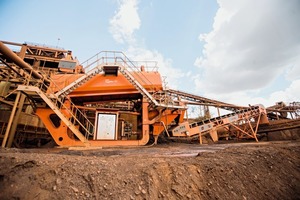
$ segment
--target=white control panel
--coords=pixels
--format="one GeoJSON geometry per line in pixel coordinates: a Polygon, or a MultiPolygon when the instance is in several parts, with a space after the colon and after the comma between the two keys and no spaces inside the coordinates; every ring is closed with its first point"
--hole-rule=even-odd
{"type": "Polygon", "coordinates": [[[96,113],[96,140],[114,140],[116,139],[117,125],[118,116],[117,113],[96,113]]]}

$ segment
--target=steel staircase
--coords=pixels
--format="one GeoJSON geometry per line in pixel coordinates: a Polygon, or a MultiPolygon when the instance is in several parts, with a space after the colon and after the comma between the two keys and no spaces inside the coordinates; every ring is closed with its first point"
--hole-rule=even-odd
{"type": "MultiPolygon", "coordinates": [[[[55,93],[49,91],[50,88],[44,84],[37,86],[30,86],[20,85],[17,90],[29,93],[34,93],[40,96],[43,100],[80,140],[82,142],[87,146],[89,145],[88,138],[91,134],[93,136],[94,126],[78,108],[72,103],[71,98],[69,101],[71,105],[71,110],[64,104],[64,98],[68,98],[67,95],[74,90],[86,82],[99,73],[104,71],[104,67],[114,66],[114,67],[118,66],[121,72],[127,80],[135,86],[147,100],[157,106],[170,107],[170,105],[163,105],[158,103],[152,96],[132,75],[124,66],[129,66],[130,61],[117,56],[109,57],[101,57],[99,58],[97,53],[97,57],[92,57],[94,60],[84,68],[88,72],[76,80],[59,91],[55,93]],[[115,59],[114,60],[113,64],[106,62],[111,58],[115,59]],[[78,127],[79,125],[81,129],[86,134],[82,134],[79,129],[78,127]],[[80,119],[84,119],[85,123],[79,120],[80,119]],[[45,94],[47,90],[48,94],[45,94]]],[[[52,80],[51,82],[55,84],[52,80]]],[[[129,69],[133,69],[132,67],[129,69]]]]}
{"type": "Polygon", "coordinates": [[[55,93],[55,96],[58,97],[62,98],[66,96],[74,90],[85,83],[93,77],[103,71],[103,68],[104,64],[102,63],[86,73],[84,75],[77,79],[73,82],[65,87],[59,91],[55,93]]]}
{"type": "MultiPolygon", "coordinates": [[[[159,103],[142,85],[132,74],[131,72],[136,71],[140,71],[140,69],[130,60],[126,56],[123,52],[113,51],[102,51],[100,52],[81,64],[84,68],[85,71],[88,71],[86,76],[80,78],[63,89],[55,94],[58,97],[64,94],[66,95],[81,85],[95,75],[101,71],[106,67],[112,66],[114,67],[119,66],[119,71],[143,96],[145,98],[152,104],[156,107],[170,108],[179,109],[183,109],[186,107],[172,104],[167,104],[159,103]]],[[[142,74],[136,74],[142,82],[146,84],[152,83],[148,78],[142,74]]]]}
{"type": "MultiPolygon", "coordinates": [[[[89,146],[88,137],[93,135],[94,130],[94,126],[88,119],[83,112],[78,109],[68,96],[68,94],[89,80],[96,75],[104,71],[105,67],[110,67],[112,66],[122,74],[148,101],[156,107],[164,107],[179,109],[185,108],[186,107],[169,104],[158,103],[156,99],[141,85],[146,84],[151,85],[151,81],[147,79],[147,77],[141,73],[136,73],[138,77],[138,81],[131,73],[135,71],[139,72],[141,70],[121,52],[100,52],[82,64],[82,65],[86,64],[84,69],[86,73],[76,80],[62,89],[55,93],[51,89],[47,83],[43,80],[38,80],[38,82],[27,82],[26,85],[19,85],[17,90],[28,94],[29,95],[38,95],[70,129],[84,145],[89,146]],[[68,100],[71,106],[69,107],[65,104],[65,100],[68,100]]],[[[25,78],[29,80],[34,78],[30,76],[25,78]]],[[[56,83],[50,79],[47,79],[53,84],[56,83]]],[[[32,71],[36,71],[33,68],[32,71]]]]}
{"type": "Polygon", "coordinates": [[[180,106],[171,104],[166,104],[158,103],[154,97],[141,85],[125,67],[122,67],[120,70],[120,71],[127,80],[142,94],[144,98],[145,98],[156,107],[169,108],[181,109],[185,108],[184,106],[180,106]]]}
{"type": "Polygon", "coordinates": [[[131,84],[135,86],[135,87],[143,96],[145,98],[150,102],[154,104],[156,106],[158,106],[158,103],[148,91],[135,79],[131,73],[127,70],[125,69],[127,68],[123,67],[120,70],[121,74],[123,74],[123,75],[131,84]]]}
{"type": "Polygon", "coordinates": [[[55,93],[55,96],[63,99],[65,97],[74,90],[76,89],[85,83],[93,77],[98,74],[102,72],[104,72],[105,67],[109,67],[112,66],[116,67],[118,64],[119,66],[118,61],[123,61],[123,63],[126,63],[122,57],[126,57],[122,52],[110,51],[101,51],[87,60],[82,63],[81,62],[81,66],[84,66],[84,70],[86,73],[82,76],[70,84],[63,88],[59,91],[55,93]]]}
{"type": "Polygon", "coordinates": [[[93,135],[94,126],[77,107],[71,102],[71,111],[57,96],[55,99],[55,95],[51,95],[53,96],[51,98],[38,87],[34,86],[31,86],[19,85],[17,89],[17,90],[25,92],[34,93],[38,94],[43,100],[55,113],[68,127],[78,138],[81,142],[83,142],[85,146],[89,146],[88,139],[89,135],[93,135]],[[78,125],[84,130],[85,134],[85,135],[82,134],[77,127],[78,125]],[[86,123],[84,124],[80,121],[79,120],[82,116],[86,123]],[[63,111],[64,109],[65,113],[61,111],[63,111]]]}
{"type": "Polygon", "coordinates": [[[18,86],[17,90],[22,92],[29,96],[28,100],[35,96],[39,96],[55,113],[68,127],[77,137],[85,146],[89,146],[88,137],[93,135],[94,126],[88,119],[83,112],[76,107],[68,97],[67,99],[69,100],[68,107],[61,99],[54,95],[54,93],[49,86],[50,83],[56,84],[52,80],[48,79],[47,75],[39,71],[36,71],[33,67],[26,63],[15,55],[12,51],[3,45],[2,46],[1,53],[5,52],[4,59],[0,56],[1,63],[14,72],[9,74],[14,74],[20,79],[23,84],[18,86]],[[14,64],[7,63],[5,59],[11,60],[14,64]]]}

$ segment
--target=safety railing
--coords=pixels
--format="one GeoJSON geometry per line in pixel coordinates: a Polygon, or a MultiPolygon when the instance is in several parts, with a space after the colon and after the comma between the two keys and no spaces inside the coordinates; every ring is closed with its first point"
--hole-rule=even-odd
{"type": "Polygon", "coordinates": [[[141,66],[139,67],[144,68],[145,71],[149,72],[153,71],[151,72],[157,72],[158,70],[158,68],[157,61],[138,61],[135,60],[131,62],[136,66],[141,66]]]}
{"type": "MultiPolygon", "coordinates": [[[[84,71],[87,73],[95,68],[101,64],[110,64],[121,65],[123,66],[129,71],[137,72],[136,74],[135,74],[137,78],[145,84],[151,85],[150,86],[150,90],[154,90],[154,87],[152,82],[142,73],[137,73],[141,72],[141,68],[136,65],[143,62],[139,61],[135,62],[130,60],[123,52],[119,51],[101,51],[82,63],[80,64],[84,67],[84,71]]],[[[155,62],[148,61],[143,63],[148,65],[144,66],[144,67],[148,66],[149,67],[144,69],[149,69],[156,70],[157,68],[157,63],[155,62]]]]}
{"type": "MultiPolygon", "coordinates": [[[[31,84],[35,82],[28,81],[27,84],[28,85],[34,86],[41,90],[49,99],[55,106],[57,110],[63,111],[64,109],[65,113],[67,114],[64,114],[64,112],[60,112],[68,119],[69,119],[70,123],[75,126],[78,125],[85,133],[85,138],[89,138],[88,137],[93,135],[94,129],[94,124],[91,122],[89,120],[83,112],[74,104],[70,98],[70,97],[66,96],[62,99],[56,96],[55,94],[56,90],[55,90],[48,85],[47,85],[45,81],[44,82],[45,76],[43,76],[44,78],[33,84],[31,84]],[[66,105],[66,99],[70,103],[70,107],[66,105]]],[[[47,78],[53,85],[57,90],[61,90],[61,89],[51,78],[47,77],[47,78]]],[[[32,73],[32,71],[29,75],[30,75],[31,78],[32,73]]]]}

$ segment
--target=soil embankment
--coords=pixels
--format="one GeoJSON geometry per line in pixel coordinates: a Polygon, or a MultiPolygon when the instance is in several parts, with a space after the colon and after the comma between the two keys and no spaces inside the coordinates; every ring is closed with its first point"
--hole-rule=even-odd
{"type": "Polygon", "coordinates": [[[0,199],[231,199],[300,199],[300,141],[270,142],[208,145],[188,144],[162,144],[152,147],[120,148],[106,148],[94,150],[39,149],[0,149],[0,199]]]}

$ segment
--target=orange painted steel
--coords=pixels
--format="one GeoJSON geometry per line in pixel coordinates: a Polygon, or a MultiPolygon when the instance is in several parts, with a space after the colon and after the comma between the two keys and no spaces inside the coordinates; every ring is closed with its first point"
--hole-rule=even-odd
{"type": "MultiPolygon", "coordinates": [[[[72,107],[76,106],[67,102],[76,101],[80,98],[81,105],[79,104],[77,109],[85,110],[85,107],[81,106],[83,104],[97,105],[97,103],[101,103],[107,105],[111,103],[110,98],[115,102],[124,103],[134,100],[138,110],[127,110],[131,113],[138,113],[136,124],[140,124],[138,130],[131,130],[139,135],[134,138],[127,138],[123,139],[124,123],[121,126],[121,134],[118,125],[116,127],[115,139],[98,139],[82,132],[88,140],[88,146],[110,146],[145,145],[149,140],[151,134],[158,136],[176,119],[177,123],[183,121],[185,109],[181,110],[177,108],[155,108],[150,105],[149,99],[143,97],[144,95],[134,82],[139,83],[143,90],[148,91],[155,92],[163,90],[161,75],[155,71],[145,71],[145,67],[141,67],[140,70],[130,71],[131,77],[126,76],[118,71],[123,67],[114,65],[109,70],[115,70],[113,74],[100,70],[100,73],[94,75],[89,79],[78,84],[64,98],[64,107],[57,107],[63,115],[69,120],[68,124],[59,119],[53,108],[37,108],[36,113],[43,122],[56,143],[60,146],[64,147],[71,146],[87,146],[83,139],[78,140],[71,130],[68,126],[76,126],[76,122],[72,122],[73,118],[77,116],[76,113],[72,113],[72,107]],[[53,116],[56,116],[57,125],[53,120],[53,116]],[[102,100],[103,96],[105,96],[106,100],[102,100]],[[141,105],[140,109],[138,108],[140,103],[141,105]]],[[[75,74],[53,74],[50,79],[51,81],[46,93],[50,96],[60,91],[86,75],[84,74],[75,74]]],[[[91,121],[94,125],[94,130],[91,130],[92,134],[97,134],[95,117],[92,117],[91,121]]],[[[87,109],[89,113],[96,115],[95,109],[87,109]]],[[[50,105],[52,101],[58,101],[49,99],[50,105]]],[[[117,124],[123,121],[117,120],[117,124]]],[[[76,129],[80,130],[79,125],[76,129]]],[[[103,67],[109,68],[109,65],[103,67]]],[[[56,102],[55,105],[60,106],[56,102]]]]}
{"type": "MultiPolygon", "coordinates": [[[[25,78],[45,79],[38,84],[34,84],[29,81],[25,84],[18,86],[19,90],[36,99],[40,98],[35,103],[45,102],[36,108],[35,113],[42,121],[56,143],[61,147],[80,146],[134,146],[147,144],[152,134],[156,144],[158,136],[164,132],[170,137],[189,137],[199,135],[200,143],[202,135],[209,133],[214,141],[218,140],[218,132],[224,132],[232,126],[237,133],[257,140],[258,125],[268,123],[266,110],[261,106],[243,107],[230,104],[171,89],[165,90],[160,74],[156,71],[149,71],[143,66],[138,67],[121,52],[105,51],[99,53],[80,65],[72,58],[70,51],[59,52],[68,55],[60,60],[56,50],[46,49],[56,54],[52,59],[59,63],[64,59],[71,61],[73,65],[65,63],[57,66],[57,71],[51,74],[43,75],[32,66],[25,62],[0,42],[0,53],[14,61],[18,66],[30,74],[25,78]],[[225,109],[234,112],[227,115],[204,120],[199,122],[189,123],[184,117],[187,108],[186,104],[209,106],[225,109]]],[[[33,58],[38,55],[27,55],[33,58]]]]}
{"type": "Polygon", "coordinates": [[[179,110],[175,111],[169,110],[165,110],[161,115],[157,121],[153,124],[153,135],[156,136],[160,135],[164,130],[165,132],[165,127],[169,126],[175,119],[175,118],[179,117],[178,122],[178,123],[182,123],[185,112],[184,110],[179,110]]]}
{"type": "MultiPolygon", "coordinates": [[[[73,135],[68,128],[67,125],[62,122],[60,124],[57,128],[50,119],[50,115],[55,114],[53,110],[46,108],[38,108],[36,112],[36,113],[41,119],[50,133],[57,145],[64,147],[73,147],[77,146],[80,147],[84,147],[85,145],[80,141],[75,139],[73,135]]],[[[142,107],[142,115],[143,119],[142,126],[142,138],[138,140],[89,140],[89,146],[93,147],[102,146],[133,146],[146,145],[149,140],[149,121],[147,120],[148,116],[148,103],[144,101],[142,107]]]]}
{"type": "MultiPolygon", "coordinates": [[[[125,94],[136,93],[138,92],[136,88],[122,75],[114,76],[107,76],[104,74],[98,74],[78,88],[71,92],[69,95],[71,97],[93,96],[101,94],[102,95],[125,94]]],[[[162,83],[161,78],[159,73],[155,72],[133,72],[132,74],[135,78],[137,80],[141,82],[143,87],[147,90],[151,90],[153,89],[158,90],[162,90],[162,83]],[[143,82],[139,80],[141,76],[141,73],[143,77],[147,77],[143,81],[143,82]],[[151,82],[148,81],[151,80],[151,82]]],[[[82,76],[84,74],[66,74],[62,75],[55,75],[50,78],[55,82],[50,84],[51,91],[59,91],[59,89],[63,88],[82,76]]]]}

